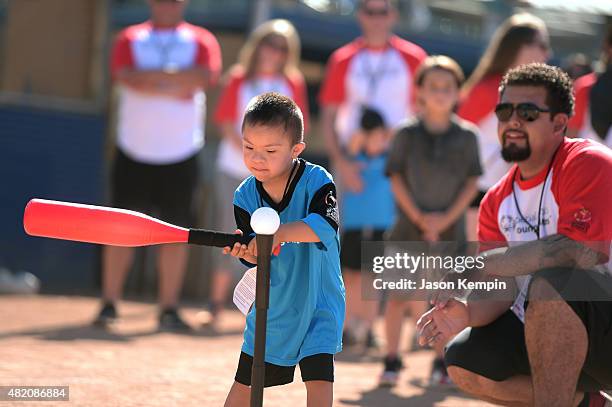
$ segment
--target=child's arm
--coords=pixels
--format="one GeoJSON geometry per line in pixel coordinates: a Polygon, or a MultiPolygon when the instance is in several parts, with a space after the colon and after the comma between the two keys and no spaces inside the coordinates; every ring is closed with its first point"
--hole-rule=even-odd
{"type": "MultiPolygon", "coordinates": [[[[281,225],[274,236],[273,249],[277,247],[282,243],[289,242],[312,243],[320,242],[321,241],[318,235],[314,232],[312,228],[302,221],[296,221],[281,225]]],[[[252,239],[248,246],[248,253],[255,257],[255,261],[256,263],[257,247],[256,239],[252,239]]]]}
{"type": "Polygon", "coordinates": [[[445,212],[428,214],[424,216],[426,224],[430,225],[431,229],[439,233],[447,229],[450,225],[454,224],[457,220],[465,211],[469,205],[476,196],[478,192],[477,181],[479,177],[473,176],[475,177],[469,177],[461,191],[453,203],[445,212]]]}
{"type": "Polygon", "coordinates": [[[356,131],[350,139],[347,145],[347,151],[350,156],[355,156],[359,154],[364,148],[365,140],[365,134],[361,131],[356,131]]]}
{"type": "Polygon", "coordinates": [[[468,178],[464,186],[456,199],[451,206],[446,212],[446,215],[449,219],[449,225],[455,223],[460,216],[464,213],[470,204],[478,194],[478,188],[477,183],[478,177],[474,176],[468,178]]]}
{"type": "Polygon", "coordinates": [[[390,176],[392,190],[396,201],[399,207],[416,226],[423,230],[423,214],[415,204],[411,194],[404,182],[400,174],[396,173],[391,173],[390,176]]]}
{"type": "Polygon", "coordinates": [[[320,238],[313,230],[313,229],[301,220],[299,221],[287,223],[280,226],[275,237],[278,243],[291,242],[300,242],[305,243],[320,242],[320,238]]]}

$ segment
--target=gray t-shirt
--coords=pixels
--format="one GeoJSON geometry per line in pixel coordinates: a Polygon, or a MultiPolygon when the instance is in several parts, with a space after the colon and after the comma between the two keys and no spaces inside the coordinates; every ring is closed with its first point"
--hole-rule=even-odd
{"type": "MultiPolygon", "coordinates": [[[[424,212],[437,212],[446,210],[454,203],[469,177],[476,177],[482,174],[476,135],[476,127],[454,116],[451,121],[451,126],[446,132],[439,134],[431,134],[420,120],[413,120],[399,128],[391,147],[386,167],[387,175],[398,174],[402,177],[417,207],[424,212]]],[[[398,210],[397,220],[390,237],[391,240],[417,240],[410,231],[414,231],[414,226],[403,212],[398,210]]]]}

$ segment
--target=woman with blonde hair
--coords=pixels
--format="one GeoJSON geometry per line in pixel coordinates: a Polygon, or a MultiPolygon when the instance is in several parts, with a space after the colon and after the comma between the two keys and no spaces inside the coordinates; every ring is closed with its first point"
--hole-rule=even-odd
{"type": "MultiPolygon", "coordinates": [[[[232,201],[234,192],[240,183],[250,174],[243,162],[241,126],[243,113],[249,101],[257,95],[268,92],[277,92],[293,99],[303,112],[305,126],[307,130],[309,115],[306,88],[304,78],[298,67],[300,59],[300,41],[296,29],[288,20],[276,19],[265,22],[254,30],[245,43],[239,54],[239,62],[230,68],[223,80],[223,87],[214,117],[214,121],[219,127],[223,138],[220,145],[217,159],[216,198],[217,230],[234,231],[235,225],[232,201]]],[[[213,276],[211,298],[211,311],[213,322],[225,303],[228,290],[234,278],[240,276],[244,269],[236,260],[219,252],[216,270],[213,276]]]]}
{"type": "Polygon", "coordinates": [[[474,71],[462,87],[461,94],[462,98],[458,111],[459,116],[477,125],[479,129],[479,145],[483,174],[478,181],[479,193],[467,213],[467,236],[469,241],[477,241],[476,224],[478,207],[487,190],[495,184],[509,169],[511,165],[503,161],[497,134],[497,119],[494,112],[498,99],[498,87],[503,76],[509,69],[524,64],[535,62],[546,62],[550,55],[549,37],[545,22],[534,15],[523,13],[511,16],[498,28],[474,71]]]}

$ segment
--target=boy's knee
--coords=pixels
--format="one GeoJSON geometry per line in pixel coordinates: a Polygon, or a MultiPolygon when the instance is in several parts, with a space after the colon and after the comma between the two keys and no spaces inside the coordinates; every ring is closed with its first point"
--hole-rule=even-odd
{"type": "Polygon", "coordinates": [[[224,404],[224,407],[242,407],[246,405],[250,402],[250,387],[235,381],[232,386],[224,404]]]}
{"type": "Polygon", "coordinates": [[[307,403],[308,407],[313,406],[329,406],[331,407],[333,403],[333,382],[326,381],[320,380],[313,380],[311,381],[307,381],[305,382],[307,393],[307,403]]]}

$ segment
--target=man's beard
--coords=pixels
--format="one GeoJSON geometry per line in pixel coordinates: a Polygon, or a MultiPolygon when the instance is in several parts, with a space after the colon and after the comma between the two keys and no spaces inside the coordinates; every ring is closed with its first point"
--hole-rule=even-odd
{"type": "Polygon", "coordinates": [[[504,133],[502,140],[503,146],[501,151],[501,155],[504,160],[509,163],[514,162],[520,162],[528,159],[531,154],[531,150],[528,138],[525,138],[525,146],[520,148],[517,144],[513,142],[506,144],[506,137],[504,133]]]}

